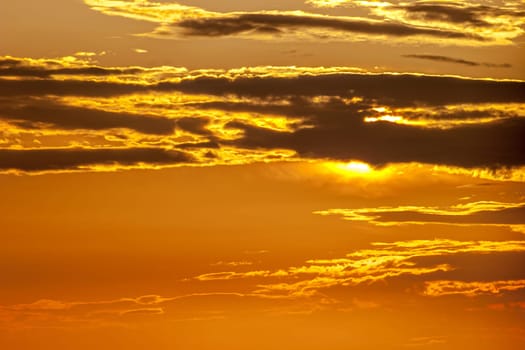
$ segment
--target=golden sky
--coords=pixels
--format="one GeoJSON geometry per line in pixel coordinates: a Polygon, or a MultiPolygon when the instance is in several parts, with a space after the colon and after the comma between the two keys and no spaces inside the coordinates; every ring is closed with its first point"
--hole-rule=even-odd
{"type": "Polygon", "coordinates": [[[0,349],[206,349],[524,349],[525,343],[525,5],[524,1],[425,1],[283,0],[260,1],[206,0],[26,0],[0,2],[0,234],[0,349]]]}

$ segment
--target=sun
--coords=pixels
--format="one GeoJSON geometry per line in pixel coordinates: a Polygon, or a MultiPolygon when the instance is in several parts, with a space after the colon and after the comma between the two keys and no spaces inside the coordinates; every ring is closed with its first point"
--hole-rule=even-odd
{"type": "Polygon", "coordinates": [[[337,166],[342,170],[359,174],[365,174],[369,173],[373,170],[372,169],[368,164],[361,162],[356,161],[352,161],[348,163],[343,163],[337,166]]]}
{"type": "Polygon", "coordinates": [[[352,161],[348,162],[329,162],[325,164],[330,170],[347,176],[361,176],[368,175],[372,173],[374,169],[368,164],[363,162],[357,161],[352,161]]]}

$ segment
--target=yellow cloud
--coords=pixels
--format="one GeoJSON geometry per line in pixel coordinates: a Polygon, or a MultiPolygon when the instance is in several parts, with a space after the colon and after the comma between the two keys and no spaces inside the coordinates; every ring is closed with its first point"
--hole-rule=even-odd
{"type": "MultiPolygon", "coordinates": [[[[337,287],[365,286],[377,282],[387,282],[391,278],[402,276],[423,276],[438,272],[446,273],[457,267],[447,264],[422,265],[419,258],[465,254],[483,254],[525,251],[525,241],[461,241],[438,239],[372,243],[370,248],[357,250],[342,257],[326,259],[309,259],[302,265],[273,270],[229,271],[203,274],[181,282],[187,284],[185,288],[196,292],[172,296],[147,295],[106,300],[84,301],[71,301],[44,299],[31,303],[0,306],[0,328],[22,328],[44,326],[103,327],[107,325],[126,325],[133,321],[162,315],[167,319],[206,319],[210,316],[198,306],[200,298],[227,298],[257,300],[262,312],[273,312],[276,308],[280,312],[307,312],[329,308],[343,311],[351,309],[370,309],[382,306],[377,301],[353,296],[346,301],[330,294],[330,288],[337,287]],[[204,282],[208,291],[203,291],[204,282]],[[218,291],[214,291],[215,286],[220,286],[218,291]]],[[[422,281],[423,296],[463,295],[473,297],[480,295],[496,295],[525,288],[525,280],[508,280],[481,282],[441,280],[431,281],[422,281]]],[[[250,265],[226,265],[233,268],[247,269],[250,265]]]]}
{"type": "Polygon", "coordinates": [[[354,221],[365,222],[379,226],[393,226],[407,224],[427,224],[431,223],[436,224],[463,225],[481,225],[509,227],[519,232],[523,230],[523,224],[505,219],[494,218],[492,222],[482,216],[474,216],[477,214],[482,214],[486,216],[492,213],[502,212],[509,209],[516,209],[525,207],[525,203],[509,203],[493,201],[476,201],[478,202],[463,203],[445,207],[409,206],[385,207],[346,209],[332,209],[316,211],[313,213],[325,216],[330,215],[337,215],[342,216],[345,220],[354,221]],[[465,217],[469,220],[456,220],[457,217],[465,217]],[[402,218],[397,214],[408,214],[402,218]],[[421,217],[416,215],[421,213],[421,217]]]}
{"type": "Polygon", "coordinates": [[[525,8],[522,3],[514,2],[499,3],[497,7],[491,2],[448,1],[432,2],[417,1],[413,2],[397,2],[346,0],[308,0],[305,2],[316,7],[326,7],[330,8],[344,6],[368,9],[371,15],[383,18],[387,20],[410,25],[468,32],[482,37],[494,44],[509,44],[525,32],[522,28],[525,21],[523,14],[525,8]]]}
{"type": "Polygon", "coordinates": [[[424,295],[433,297],[449,295],[461,295],[469,297],[475,297],[481,295],[495,295],[507,291],[515,291],[525,288],[525,280],[510,280],[483,282],[477,281],[471,282],[444,280],[439,280],[437,281],[431,281],[425,282],[425,289],[423,293],[424,295]]]}
{"type": "Polygon", "coordinates": [[[431,266],[421,266],[414,262],[415,258],[431,256],[444,256],[469,253],[482,254],[508,252],[525,252],[525,241],[460,241],[441,239],[434,240],[421,240],[401,241],[389,243],[380,242],[372,243],[372,248],[359,250],[340,258],[307,260],[305,265],[288,267],[289,268],[274,271],[264,270],[237,272],[219,272],[199,275],[194,278],[200,281],[243,279],[254,279],[258,281],[257,288],[250,293],[266,298],[286,299],[327,297],[322,292],[328,288],[338,286],[352,286],[372,283],[404,275],[420,276],[438,272],[452,271],[456,267],[446,264],[438,264],[431,266]],[[275,280],[270,283],[261,283],[260,280],[275,280]]]}
{"type": "MultiPolygon", "coordinates": [[[[387,3],[361,1],[357,5],[372,9],[374,16],[389,16],[390,23],[386,24],[375,19],[343,16],[332,16],[293,10],[284,11],[232,12],[219,12],[209,11],[198,7],[182,5],[176,2],[162,3],[144,0],[127,1],[117,0],[84,0],[84,3],[94,10],[112,16],[119,16],[156,23],[158,25],[154,32],[147,35],[165,38],[171,35],[181,36],[206,35],[213,36],[242,35],[249,38],[264,39],[288,38],[301,39],[324,37],[339,40],[362,40],[373,38],[389,38],[388,40],[401,40],[408,42],[430,41],[435,42],[449,42],[476,45],[484,44],[480,38],[483,34],[485,39],[499,39],[503,42],[511,35],[517,36],[520,30],[509,26],[505,35],[492,31],[470,31],[465,35],[463,27],[451,26],[427,25],[430,23],[414,23],[404,16],[394,11],[394,7],[387,3]],[[389,9],[382,13],[383,8],[389,9]],[[350,31],[354,35],[347,35],[350,31]]],[[[308,1],[319,7],[333,7],[344,3],[344,1],[308,1]]]]}
{"type": "Polygon", "coordinates": [[[487,104],[479,103],[475,104],[446,105],[433,108],[428,106],[424,108],[419,107],[399,108],[393,108],[386,106],[376,107],[372,109],[374,113],[364,118],[365,122],[370,123],[383,122],[427,128],[447,129],[469,125],[474,125],[500,122],[506,118],[525,117],[524,105],[511,103],[507,104],[487,104]]]}

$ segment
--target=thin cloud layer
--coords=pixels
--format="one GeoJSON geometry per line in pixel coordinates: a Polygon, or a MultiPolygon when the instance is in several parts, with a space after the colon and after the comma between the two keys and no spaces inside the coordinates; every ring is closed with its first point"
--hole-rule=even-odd
{"type": "Polygon", "coordinates": [[[373,290],[375,285],[380,285],[384,293],[384,284],[400,284],[412,298],[436,298],[452,295],[459,295],[472,298],[489,296],[505,301],[505,296],[525,288],[524,279],[509,280],[477,281],[447,279],[457,270],[464,268],[461,258],[474,256],[480,259],[477,263],[492,264],[493,258],[505,254],[523,254],[525,250],[525,241],[463,241],[436,239],[372,243],[371,247],[356,250],[342,257],[311,259],[298,266],[290,266],[275,270],[249,270],[256,267],[250,263],[214,264],[215,268],[228,268],[233,270],[199,275],[181,282],[189,292],[180,295],[164,296],[156,294],[97,301],[71,301],[52,299],[41,299],[34,302],[0,306],[0,328],[12,329],[38,327],[44,325],[86,327],[122,326],[161,318],[171,320],[203,320],[219,316],[223,317],[247,306],[263,315],[275,312],[293,312],[300,306],[301,313],[318,310],[381,309],[381,302],[357,297],[347,291],[362,288],[373,290]],[[211,313],[209,304],[227,303],[228,307],[223,310],[215,307],[211,313]],[[341,293],[341,288],[347,292],[341,293]]]}
{"type": "Polygon", "coordinates": [[[9,329],[13,330],[46,327],[64,327],[81,328],[104,327],[126,327],[137,321],[149,320],[161,317],[169,317],[173,320],[185,320],[212,319],[217,316],[192,304],[192,300],[205,299],[213,299],[221,302],[227,299],[238,299],[251,296],[238,293],[215,293],[197,293],[168,297],[157,295],[144,295],[133,298],[125,297],[117,299],[92,301],[70,301],[47,299],[41,299],[31,303],[0,306],[0,329],[9,329]]]}
{"type": "MultiPolygon", "coordinates": [[[[398,278],[419,280],[415,276],[420,276],[425,280],[433,280],[432,276],[439,273],[440,276],[446,276],[462,266],[454,266],[451,259],[447,264],[448,258],[460,255],[476,255],[481,254],[490,260],[491,254],[514,253],[521,253],[525,251],[525,241],[460,241],[437,239],[435,240],[418,240],[387,243],[380,242],[372,243],[372,248],[359,250],[348,254],[344,257],[325,259],[312,259],[307,261],[305,265],[295,266],[273,271],[269,270],[227,271],[203,274],[194,278],[199,281],[207,282],[243,279],[255,280],[258,288],[251,292],[262,297],[279,299],[314,298],[318,297],[327,298],[327,294],[331,288],[340,287],[349,287],[379,282],[383,283],[398,278]],[[439,262],[431,263],[424,263],[427,258],[440,258],[439,262]]],[[[511,289],[499,288],[496,282],[492,287],[493,294],[499,294],[511,289]]],[[[439,295],[436,293],[430,294],[428,286],[434,286],[433,281],[426,283],[424,295],[439,295]]],[[[485,286],[490,286],[492,282],[483,282],[485,286]]]]}

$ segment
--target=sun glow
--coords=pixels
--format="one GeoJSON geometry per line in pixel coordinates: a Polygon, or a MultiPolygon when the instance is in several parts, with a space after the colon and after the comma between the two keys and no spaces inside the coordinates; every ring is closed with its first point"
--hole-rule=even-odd
{"type": "Polygon", "coordinates": [[[366,163],[358,161],[351,161],[346,163],[340,162],[331,162],[326,164],[329,169],[338,173],[346,175],[365,175],[369,174],[373,172],[373,168],[366,163]]]}
{"type": "Polygon", "coordinates": [[[385,116],[375,117],[365,117],[364,120],[366,122],[372,122],[385,121],[395,123],[400,123],[403,121],[403,117],[399,116],[389,115],[383,115],[385,116]]]}

